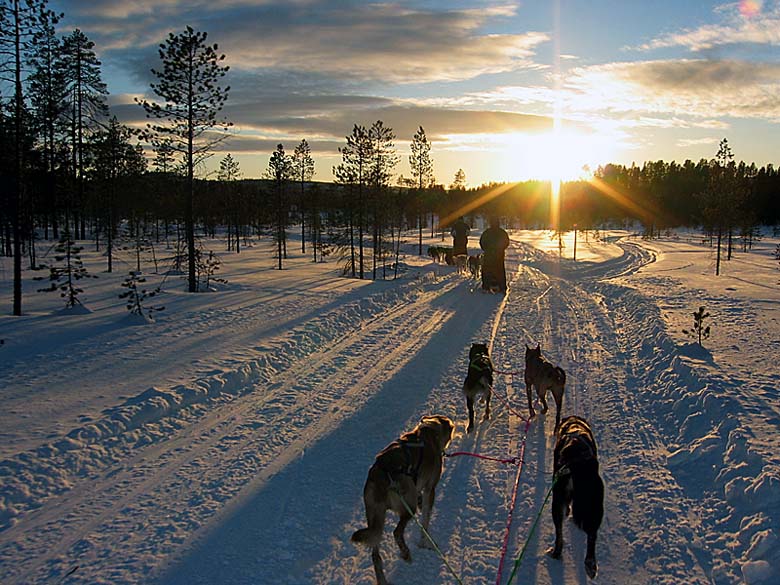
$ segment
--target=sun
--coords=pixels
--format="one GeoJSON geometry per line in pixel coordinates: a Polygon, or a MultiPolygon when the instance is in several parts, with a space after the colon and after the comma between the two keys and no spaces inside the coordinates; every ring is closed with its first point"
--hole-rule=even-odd
{"type": "Polygon", "coordinates": [[[556,182],[588,179],[590,174],[588,169],[593,169],[605,161],[611,160],[612,150],[607,141],[594,133],[588,134],[574,130],[555,128],[547,132],[534,134],[520,133],[504,135],[501,140],[504,144],[505,152],[501,158],[498,173],[504,181],[519,181],[532,179],[556,182]]]}

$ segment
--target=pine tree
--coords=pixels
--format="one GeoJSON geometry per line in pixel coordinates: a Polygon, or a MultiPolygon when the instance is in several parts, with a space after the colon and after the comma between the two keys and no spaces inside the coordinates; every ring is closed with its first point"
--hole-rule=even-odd
{"type": "Polygon", "coordinates": [[[411,151],[409,158],[412,175],[415,180],[415,184],[418,191],[417,194],[418,228],[419,232],[418,254],[422,256],[422,233],[423,219],[422,200],[424,189],[428,187],[432,181],[433,177],[433,162],[430,155],[431,145],[426,136],[424,129],[421,125],[416,133],[410,145],[411,151]]]}
{"type": "MultiPolygon", "coordinates": [[[[315,165],[311,153],[310,147],[306,140],[302,139],[301,143],[294,149],[292,160],[292,170],[295,180],[299,182],[300,186],[299,212],[301,220],[301,249],[303,254],[306,254],[305,241],[305,219],[306,215],[305,204],[305,184],[313,178],[315,171],[315,165]]],[[[316,246],[312,246],[315,248],[314,253],[314,260],[316,263],[316,246]]],[[[316,235],[313,230],[313,243],[315,240],[316,235]]]]}
{"type": "Polygon", "coordinates": [[[158,143],[161,137],[170,137],[173,150],[183,154],[187,177],[186,203],[184,212],[188,257],[188,288],[190,292],[197,292],[194,223],[194,174],[196,166],[212,154],[214,148],[225,136],[224,132],[232,124],[225,119],[218,117],[227,99],[230,87],[223,87],[219,84],[230,68],[220,64],[226,56],[218,54],[218,44],[206,45],[207,32],[198,32],[188,26],[185,31],[176,35],[170,33],[167,41],[160,45],[159,55],[163,65],[162,70],[151,69],[158,81],[151,84],[151,89],[164,103],[138,100],[144,109],[148,118],[163,120],[161,124],[147,124],[148,138],[158,143]]]}
{"type": "Polygon", "coordinates": [[[382,259],[383,278],[385,278],[385,265],[383,259],[385,255],[384,234],[389,207],[385,199],[386,193],[393,175],[393,170],[399,159],[394,146],[395,135],[392,128],[385,126],[381,120],[377,120],[369,130],[369,138],[371,146],[371,154],[369,178],[372,192],[373,208],[373,238],[372,278],[377,279],[377,263],[382,259]]]}
{"type": "Polygon", "coordinates": [[[273,181],[274,203],[274,240],[277,245],[278,269],[283,270],[283,260],[286,243],[286,231],[288,219],[286,196],[286,189],[287,183],[292,177],[292,162],[285,152],[282,144],[278,144],[276,149],[271,155],[265,177],[273,181]]]}
{"type": "Polygon", "coordinates": [[[683,333],[691,336],[697,339],[700,346],[702,345],[702,338],[707,339],[710,334],[710,325],[704,326],[704,320],[710,317],[710,313],[705,311],[704,306],[700,306],[698,310],[692,313],[694,320],[693,328],[690,330],[683,329],[683,333]]]}
{"type": "MultiPolygon", "coordinates": [[[[62,53],[64,73],[67,90],[71,100],[70,111],[71,139],[71,169],[76,188],[74,210],[78,211],[84,207],[85,197],[84,193],[85,187],[84,180],[88,162],[87,139],[99,130],[102,123],[108,114],[108,107],[106,103],[107,87],[101,78],[100,63],[94,50],[94,42],[91,41],[77,28],[63,40],[62,53]]],[[[79,213],[78,217],[74,215],[74,234],[78,240],[80,227],[82,239],[86,238],[84,213],[79,213]]]]}
{"type": "MultiPolygon", "coordinates": [[[[31,54],[28,59],[32,72],[29,78],[29,93],[37,134],[37,142],[41,151],[46,175],[45,188],[45,205],[50,217],[54,238],[59,239],[59,219],[60,203],[57,190],[58,182],[57,177],[58,167],[66,167],[66,146],[63,137],[66,127],[64,118],[68,108],[66,80],[62,57],[62,42],[56,34],[55,26],[58,21],[58,16],[45,12],[40,28],[35,35],[31,54]]],[[[44,222],[45,236],[48,238],[49,221],[44,222]]]]}
{"type": "Polygon", "coordinates": [[[139,289],[139,285],[146,282],[140,271],[130,271],[121,286],[127,289],[125,292],[119,294],[119,299],[126,299],[126,306],[129,312],[141,316],[145,316],[152,320],[153,313],[164,310],[165,306],[144,306],[144,302],[160,293],[160,286],[150,291],[146,289],[139,289]]]}
{"type": "MultiPolygon", "coordinates": [[[[56,265],[49,266],[50,272],[49,276],[50,286],[42,289],[38,289],[38,292],[49,292],[60,291],[60,295],[66,302],[65,307],[69,309],[82,304],[78,298],[79,294],[85,292],[76,283],[80,280],[86,278],[98,278],[94,275],[91,275],[83,264],[80,256],[83,246],[76,245],[69,231],[69,227],[65,225],[58,244],[55,248],[56,253],[55,258],[56,265]]],[[[34,280],[42,280],[46,277],[35,277],[34,280]]]]}
{"type": "Polygon", "coordinates": [[[369,181],[370,163],[372,156],[372,143],[368,131],[364,126],[354,125],[352,133],[346,137],[346,145],[338,149],[342,157],[342,163],[333,168],[336,181],[349,186],[351,192],[356,192],[357,196],[356,205],[350,204],[348,208],[348,226],[350,237],[350,265],[348,269],[353,277],[364,278],[364,257],[365,207],[365,191],[369,181]],[[357,229],[358,255],[355,259],[355,241],[354,234],[355,220],[353,207],[357,212],[357,229]]]}
{"type": "Polygon", "coordinates": [[[29,130],[24,126],[25,109],[22,65],[32,53],[36,37],[48,24],[55,24],[60,17],[47,9],[47,0],[0,0],[0,79],[11,84],[13,88],[13,164],[11,171],[12,192],[3,195],[8,197],[8,211],[12,232],[13,266],[13,315],[22,316],[22,274],[21,270],[22,242],[24,231],[29,226],[23,226],[23,174],[25,150],[24,146],[29,140],[29,130]]]}
{"type": "Polygon", "coordinates": [[[93,165],[91,171],[98,184],[102,187],[104,202],[103,208],[106,214],[105,220],[107,243],[107,259],[108,265],[107,272],[113,272],[113,251],[116,234],[116,225],[119,220],[116,213],[118,184],[121,179],[139,175],[144,172],[146,163],[141,150],[130,142],[132,134],[129,128],[120,124],[115,116],[110,120],[106,129],[95,136],[94,142],[91,146],[93,165]]]}
{"type": "Polygon", "coordinates": [[[466,186],[466,176],[464,170],[459,168],[456,172],[454,176],[453,182],[448,189],[452,190],[464,190],[466,186]]]}
{"type": "Polygon", "coordinates": [[[222,182],[227,191],[227,200],[229,221],[228,226],[228,250],[231,250],[231,245],[230,224],[232,220],[235,232],[235,238],[236,254],[240,253],[241,212],[238,191],[235,187],[235,182],[241,178],[241,172],[239,163],[233,159],[232,154],[227,154],[220,162],[220,166],[217,175],[217,179],[222,182]]]}

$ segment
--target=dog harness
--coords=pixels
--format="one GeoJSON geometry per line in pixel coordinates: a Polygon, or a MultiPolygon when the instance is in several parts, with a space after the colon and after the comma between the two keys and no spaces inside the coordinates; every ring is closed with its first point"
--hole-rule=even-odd
{"type": "Polygon", "coordinates": [[[423,441],[412,442],[402,439],[398,439],[388,446],[385,451],[394,446],[400,447],[404,457],[404,464],[399,467],[389,468],[380,461],[376,463],[386,474],[391,484],[395,482],[393,475],[408,475],[416,485],[423,460],[424,454],[422,450],[425,446],[423,441]],[[419,455],[413,456],[413,450],[418,451],[419,455]]]}

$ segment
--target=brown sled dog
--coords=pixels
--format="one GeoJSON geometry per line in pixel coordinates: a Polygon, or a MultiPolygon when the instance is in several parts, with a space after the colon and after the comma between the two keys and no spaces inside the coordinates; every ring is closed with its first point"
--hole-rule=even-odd
{"type": "Polygon", "coordinates": [[[463,391],[466,397],[469,421],[466,432],[471,432],[474,425],[474,401],[479,395],[485,400],[485,409],[484,420],[488,420],[490,416],[490,401],[492,392],[493,376],[493,366],[488,351],[488,345],[480,343],[473,343],[469,352],[469,364],[466,378],[464,382],[463,391]]]}
{"type": "Polygon", "coordinates": [[[524,376],[530,417],[534,417],[535,413],[532,403],[532,386],[536,388],[536,393],[543,406],[543,414],[548,411],[546,396],[547,390],[551,390],[556,404],[556,430],[560,424],[560,420],[566,375],[563,369],[553,365],[541,355],[540,343],[535,349],[529,348],[526,343],[525,362],[525,371],[524,376]]]}
{"type": "MultiPolygon", "coordinates": [[[[386,511],[391,510],[399,514],[399,521],[393,532],[402,559],[411,563],[411,555],[404,538],[404,530],[411,517],[401,498],[412,512],[417,512],[418,500],[422,502],[422,525],[427,531],[433,506],[436,486],[442,474],[444,461],[444,451],[451,441],[455,426],[449,418],[439,415],[423,417],[418,425],[382,450],[371,467],[364,488],[364,501],[368,527],[356,531],[351,538],[352,542],[367,544],[373,550],[371,555],[378,585],[387,585],[379,545],[383,536],[386,511]]],[[[427,541],[421,539],[420,546],[429,546],[427,541]]]]}
{"type": "Polygon", "coordinates": [[[550,556],[557,559],[561,556],[563,542],[562,531],[563,518],[571,510],[573,521],[587,536],[587,549],[584,563],[587,575],[593,580],[597,572],[597,564],[595,552],[597,533],[602,521],[603,513],[604,484],[599,475],[599,467],[596,444],[590,427],[586,420],[576,416],[569,416],[564,419],[558,429],[556,444],[554,451],[554,472],[555,482],[553,487],[552,514],[555,527],[555,545],[547,551],[550,556]]]}

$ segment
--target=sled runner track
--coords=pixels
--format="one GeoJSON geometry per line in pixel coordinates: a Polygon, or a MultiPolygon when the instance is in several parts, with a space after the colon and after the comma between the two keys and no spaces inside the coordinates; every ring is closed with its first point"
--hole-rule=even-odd
{"type": "MultiPolygon", "coordinates": [[[[189,491],[188,478],[179,476],[181,469],[208,465],[209,471],[198,476],[205,482],[216,476],[226,484],[225,471],[230,474],[233,463],[250,459],[255,469],[232,469],[232,493],[219,495],[216,502],[207,502],[196,521],[200,526],[225,501],[249,483],[251,477],[267,478],[326,429],[329,423],[350,408],[350,403],[362,399],[360,393],[380,376],[388,364],[407,359],[411,349],[449,317],[443,309],[428,311],[428,305],[411,302],[393,307],[367,322],[359,329],[276,375],[268,384],[269,390],[260,397],[252,393],[237,398],[187,425],[170,440],[152,445],[133,457],[101,472],[101,478],[88,484],[82,483],[64,494],[49,500],[39,509],[27,514],[20,523],[0,534],[0,549],[13,548],[17,560],[6,582],[28,583],[40,576],[27,573],[25,559],[34,559],[38,566],[62,564],[62,575],[80,558],[78,545],[87,541],[96,528],[107,523],[136,522],[141,510],[123,509],[129,500],[131,508],[141,501],[144,508],[150,508],[151,492],[189,491]],[[285,443],[286,438],[266,437],[263,428],[276,428],[291,420],[307,430],[285,443]],[[360,354],[362,348],[371,349],[370,356],[378,350],[371,345],[378,345],[384,358],[377,363],[353,365],[345,371],[341,369],[340,359],[350,366],[348,357],[360,354]],[[47,531],[48,519],[70,518],[62,534],[47,531]],[[316,388],[342,387],[343,394],[323,398],[316,388]],[[332,373],[318,381],[317,373],[329,363],[333,363],[332,373]],[[274,453],[270,465],[259,460],[259,453],[274,453]],[[331,410],[326,413],[305,414],[310,409],[331,410]],[[312,388],[300,388],[308,381],[312,388]],[[272,444],[259,446],[265,439],[272,444]]],[[[458,284],[448,283],[434,294],[443,296],[458,284]]],[[[138,530],[134,539],[143,539],[146,531],[138,530]]],[[[80,578],[77,572],[70,582],[80,578]]],[[[90,579],[85,571],[81,578],[90,579]]]]}

